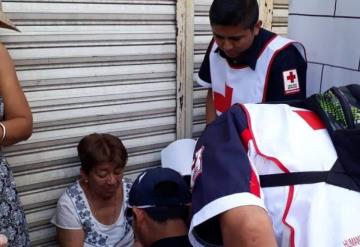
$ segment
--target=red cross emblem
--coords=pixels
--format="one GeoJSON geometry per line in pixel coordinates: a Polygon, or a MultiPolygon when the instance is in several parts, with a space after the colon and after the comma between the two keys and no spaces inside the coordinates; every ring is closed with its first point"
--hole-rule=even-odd
{"type": "Polygon", "coordinates": [[[296,69],[291,69],[293,70],[288,70],[283,72],[284,87],[284,91],[285,95],[293,94],[295,93],[299,93],[300,91],[300,86],[296,69]]]}
{"type": "Polygon", "coordinates": [[[287,75],[287,80],[288,80],[292,83],[294,83],[294,80],[297,78],[295,74],[294,75],[292,71],[290,71],[288,77],[287,75]]]}
{"type": "Polygon", "coordinates": [[[225,82],[225,96],[224,96],[221,94],[214,91],[214,105],[216,110],[221,112],[222,113],[228,110],[231,106],[233,92],[233,88],[229,87],[225,82]]]}

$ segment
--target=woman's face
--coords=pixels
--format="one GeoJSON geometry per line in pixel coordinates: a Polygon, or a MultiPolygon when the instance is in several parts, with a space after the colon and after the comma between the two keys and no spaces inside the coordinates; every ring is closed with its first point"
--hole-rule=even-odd
{"type": "Polygon", "coordinates": [[[97,164],[93,167],[89,174],[85,174],[85,178],[87,179],[88,183],[90,189],[99,196],[105,198],[111,198],[116,194],[117,190],[122,183],[123,173],[123,169],[117,165],[111,162],[105,162],[97,164]]]}

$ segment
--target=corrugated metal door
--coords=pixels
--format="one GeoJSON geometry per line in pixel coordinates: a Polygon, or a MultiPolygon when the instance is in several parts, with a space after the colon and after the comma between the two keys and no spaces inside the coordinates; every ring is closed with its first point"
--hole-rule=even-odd
{"type": "Polygon", "coordinates": [[[272,26],[272,31],[278,34],[285,36],[287,35],[288,19],[288,1],[290,0],[270,0],[273,1],[273,14],[272,23],[271,28],[272,26]]]}
{"type": "Polygon", "coordinates": [[[205,126],[205,107],[207,90],[198,85],[196,81],[198,71],[201,64],[208,45],[212,38],[212,34],[210,26],[208,14],[209,10],[212,0],[195,0],[194,27],[194,78],[193,101],[193,136],[198,137],[201,133],[205,126]]]}
{"type": "Polygon", "coordinates": [[[55,229],[49,223],[49,218],[53,215],[57,199],[69,183],[75,180],[79,173],[79,165],[76,155],[76,145],[84,135],[95,132],[107,132],[122,137],[130,153],[127,175],[131,176],[145,168],[159,164],[159,150],[176,138],[176,0],[23,0],[11,1],[3,1],[4,9],[23,32],[17,33],[1,30],[0,39],[8,48],[15,62],[19,78],[32,108],[34,120],[34,132],[31,138],[27,141],[6,149],[8,159],[14,173],[20,195],[25,208],[33,246],[48,246],[54,243],[55,229]]]}

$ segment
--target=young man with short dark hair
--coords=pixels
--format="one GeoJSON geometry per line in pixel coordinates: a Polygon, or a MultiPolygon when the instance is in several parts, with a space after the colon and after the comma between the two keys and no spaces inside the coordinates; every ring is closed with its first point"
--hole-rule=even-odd
{"type": "Polygon", "coordinates": [[[160,246],[184,247],[191,246],[187,236],[188,232],[188,227],[187,222],[189,215],[189,207],[191,200],[190,189],[181,175],[172,169],[160,168],[149,169],[138,176],[133,185],[130,191],[129,200],[129,207],[127,211],[127,216],[132,216],[133,228],[137,240],[145,247],[162,247],[160,246]]]}
{"type": "Polygon", "coordinates": [[[283,101],[300,100],[306,98],[306,70],[305,51],[302,45],[261,28],[262,23],[259,19],[259,8],[256,0],[214,0],[209,12],[213,38],[206,53],[198,74],[198,83],[204,87],[208,88],[206,107],[206,113],[207,123],[209,123],[235,103],[256,103],[274,101],[283,101]]]}

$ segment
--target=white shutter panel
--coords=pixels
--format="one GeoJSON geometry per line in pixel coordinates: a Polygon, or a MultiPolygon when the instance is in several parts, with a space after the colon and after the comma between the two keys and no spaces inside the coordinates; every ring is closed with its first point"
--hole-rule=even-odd
{"type": "Polygon", "coordinates": [[[175,0],[37,0],[30,1],[24,0],[10,1],[3,0],[4,9],[22,32],[18,33],[1,29],[0,40],[7,46],[15,63],[18,75],[32,109],[34,120],[34,132],[30,139],[5,150],[16,180],[18,190],[25,208],[30,230],[32,246],[49,246],[55,243],[55,228],[48,222],[54,212],[57,200],[68,184],[75,180],[79,174],[79,164],[76,155],[76,147],[79,140],[85,135],[95,132],[106,132],[122,137],[130,155],[126,171],[127,176],[133,177],[140,171],[149,167],[159,165],[159,151],[176,138],[176,25],[175,0]]]}

